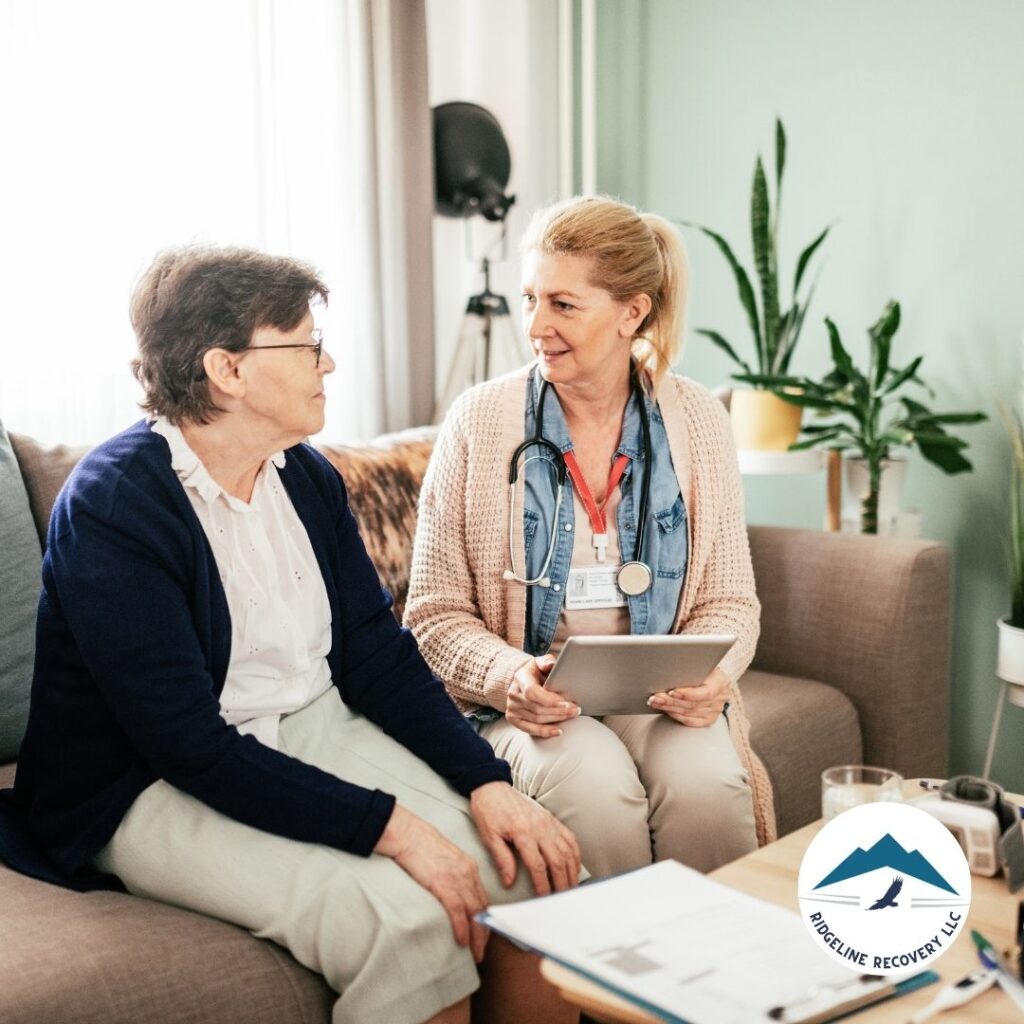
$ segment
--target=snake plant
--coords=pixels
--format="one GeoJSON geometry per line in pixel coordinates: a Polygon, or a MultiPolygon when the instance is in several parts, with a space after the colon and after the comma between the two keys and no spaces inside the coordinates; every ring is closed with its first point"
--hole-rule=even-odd
{"type": "Polygon", "coordinates": [[[820,418],[835,417],[829,422],[802,426],[806,438],[790,446],[790,450],[825,448],[854,451],[866,462],[870,487],[862,502],[862,532],[877,534],[878,497],[883,463],[894,447],[916,447],[924,457],[948,474],[972,470],[971,463],[961,454],[969,443],[945,431],[948,425],[977,423],[988,419],[982,412],[937,413],[915,399],[896,393],[912,383],[933,394],[917,374],[924,356],[918,356],[902,368],[891,364],[892,340],[900,324],[900,306],[891,300],[869,332],[869,365],[865,373],[858,368],[842,342],[839,331],[832,319],[824,319],[830,339],[833,369],[821,380],[778,374],[736,374],[736,379],[769,389],[787,402],[813,409],[820,418]]]}
{"type": "MultiPolygon", "coordinates": [[[[767,178],[761,156],[756,161],[750,199],[750,222],[754,262],[759,286],[760,310],[750,276],[737,259],[732,248],[722,235],[706,227],[683,221],[688,226],[697,228],[713,241],[728,263],[735,280],[739,297],[753,336],[756,352],[756,370],[763,374],[786,374],[814,290],[813,285],[806,289],[806,296],[801,300],[801,286],[812,258],[829,233],[828,226],[803,250],[797,262],[793,283],[791,304],[786,310],[781,310],[778,250],[779,217],[786,152],[786,137],[782,121],[777,119],[775,125],[775,207],[772,211],[767,178]]],[[[696,332],[706,337],[734,361],[745,374],[754,373],[751,363],[739,356],[734,346],[718,331],[700,327],[696,332]]]]}

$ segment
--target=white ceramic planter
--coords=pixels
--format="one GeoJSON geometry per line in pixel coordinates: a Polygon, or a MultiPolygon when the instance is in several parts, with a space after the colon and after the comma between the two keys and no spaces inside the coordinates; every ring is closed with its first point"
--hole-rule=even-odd
{"type": "MultiPolygon", "coordinates": [[[[878,536],[888,535],[894,532],[894,526],[900,514],[907,468],[907,460],[904,456],[883,460],[880,484],[877,523],[878,536]]],[[[869,491],[869,475],[866,462],[859,458],[844,458],[843,463],[843,482],[841,512],[842,532],[853,533],[862,533],[862,503],[869,491]]]]}
{"type": "Polygon", "coordinates": [[[1010,702],[1024,708],[1024,630],[1009,624],[1006,616],[997,621],[998,632],[997,676],[1008,683],[1007,697],[1010,702]]]}

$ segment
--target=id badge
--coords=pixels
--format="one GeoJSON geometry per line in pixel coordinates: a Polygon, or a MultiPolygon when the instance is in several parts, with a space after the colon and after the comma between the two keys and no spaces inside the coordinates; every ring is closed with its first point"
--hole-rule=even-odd
{"type": "Polygon", "coordinates": [[[615,584],[620,565],[600,565],[571,569],[568,576],[565,606],[566,610],[576,610],[623,607],[628,603],[626,597],[615,584]]]}

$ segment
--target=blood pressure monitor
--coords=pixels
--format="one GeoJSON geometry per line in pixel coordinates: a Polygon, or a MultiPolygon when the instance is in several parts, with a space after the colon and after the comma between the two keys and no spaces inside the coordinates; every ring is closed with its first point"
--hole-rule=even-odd
{"type": "Polygon", "coordinates": [[[1001,787],[984,779],[971,776],[957,776],[942,785],[937,793],[913,801],[914,806],[932,815],[946,826],[962,848],[972,873],[992,878],[1003,868],[1011,893],[1024,887],[1024,827],[1021,820],[1021,809],[1006,798],[1001,787]]]}
{"type": "Polygon", "coordinates": [[[996,875],[1000,869],[999,850],[1000,831],[998,819],[992,810],[974,805],[945,800],[936,794],[915,801],[914,806],[927,812],[945,825],[955,838],[963,851],[972,873],[989,877],[996,875]]]}

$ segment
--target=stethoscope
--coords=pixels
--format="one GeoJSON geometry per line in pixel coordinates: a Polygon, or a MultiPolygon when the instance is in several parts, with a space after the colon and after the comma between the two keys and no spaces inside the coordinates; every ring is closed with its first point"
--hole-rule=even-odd
{"type": "MultiPolygon", "coordinates": [[[[551,455],[557,486],[554,522],[558,523],[567,471],[564,457],[559,447],[543,436],[543,408],[550,382],[543,380],[538,398],[535,435],[521,442],[511,457],[509,472],[509,557],[511,568],[504,571],[502,578],[529,586],[549,587],[551,583],[548,573],[558,539],[558,529],[552,529],[547,552],[539,574],[532,579],[516,572],[514,546],[515,502],[514,498],[519,469],[519,460],[530,446],[539,446],[551,455]]],[[[649,566],[642,561],[643,548],[650,492],[651,455],[650,425],[642,390],[635,376],[632,383],[633,394],[637,397],[641,420],[644,456],[644,479],[640,502],[636,541],[633,560],[625,563],[618,569],[616,580],[619,590],[627,596],[639,596],[652,586],[653,574],[649,566]]],[[[533,459],[541,459],[541,455],[534,455],[524,461],[524,466],[533,459]]]]}

